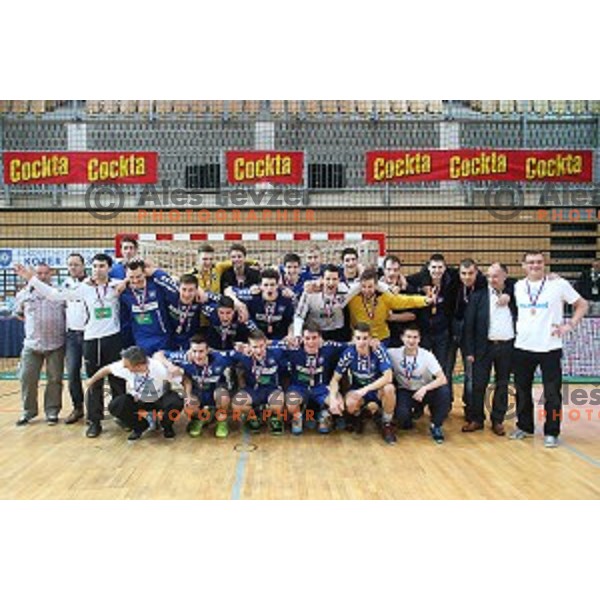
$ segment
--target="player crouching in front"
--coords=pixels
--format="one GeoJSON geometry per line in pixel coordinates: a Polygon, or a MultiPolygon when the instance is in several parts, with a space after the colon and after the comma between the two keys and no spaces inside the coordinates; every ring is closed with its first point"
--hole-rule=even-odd
{"type": "Polygon", "coordinates": [[[202,334],[195,334],[190,341],[190,349],[186,352],[161,351],[154,356],[171,371],[177,368],[183,369],[183,385],[185,396],[185,412],[189,417],[187,432],[192,438],[201,436],[203,426],[211,420],[211,411],[215,411],[217,423],[215,433],[216,438],[226,438],[229,433],[229,426],[227,420],[228,411],[230,406],[230,394],[227,388],[225,372],[235,363],[237,353],[230,351],[222,352],[211,350],[206,340],[202,334]]]}
{"type": "Polygon", "coordinates": [[[419,347],[420,339],[420,331],[417,325],[409,324],[402,335],[403,347],[388,350],[397,384],[396,418],[399,426],[404,429],[412,428],[412,413],[418,407],[428,404],[431,417],[430,431],[433,439],[436,443],[442,443],[444,439],[442,425],[450,409],[450,394],[446,377],[439,363],[433,353],[419,347]]]}
{"type": "Polygon", "coordinates": [[[353,330],[353,345],[345,350],[338,363],[329,386],[329,406],[332,414],[339,414],[340,406],[339,383],[345,372],[349,371],[351,381],[350,388],[345,397],[346,410],[351,417],[355,433],[362,433],[365,418],[374,415],[380,406],[383,410],[382,423],[382,436],[386,443],[393,444],[397,441],[392,422],[396,401],[391,363],[384,345],[374,349],[370,346],[372,340],[369,324],[357,323],[353,330]]]}
{"type": "Polygon", "coordinates": [[[128,438],[130,442],[139,439],[161,412],[164,438],[175,438],[173,424],[180,416],[184,400],[175,392],[170,390],[168,383],[179,380],[181,372],[171,372],[156,359],[147,357],[145,351],[137,346],[132,346],[121,352],[122,359],[100,369],[87,382],[86,391],[109,374],[124,379],[126,383],[126,393],[112,399],[109,405],[109,412],[126,427],[132,430],[128,438]]]}

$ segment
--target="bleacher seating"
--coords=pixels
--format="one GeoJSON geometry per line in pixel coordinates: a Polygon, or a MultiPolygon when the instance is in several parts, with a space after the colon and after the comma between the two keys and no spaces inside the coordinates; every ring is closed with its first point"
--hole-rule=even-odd
{"type": "MultiPolygon", "coordinates": [[[[275,100],[268,101],[252,100],[86,100],[85,113],[90,116],[136,115],[143,116],[153,115],[158,118],[190,117],[257,118],[265,111],[275,117],[326,119],[344,117],[387,120],[395,117],[412,116],[426,118],[430,115],[452,114],[453,106],[462,106],[460,115],[479,114],[496,118],[530,114],[551,119],[600,113],[600,100],[476,100],[449,102],[438,100],[275,100]]],[[[24,116],[29,115],[42,116],[61,108],[61,115],[68,116],[70,104],[63,101],[25,100],[1,100],[0,105],[0,114],[24,116]]],[[[80,108],[73,103],[73,109],[80,108]]]]}

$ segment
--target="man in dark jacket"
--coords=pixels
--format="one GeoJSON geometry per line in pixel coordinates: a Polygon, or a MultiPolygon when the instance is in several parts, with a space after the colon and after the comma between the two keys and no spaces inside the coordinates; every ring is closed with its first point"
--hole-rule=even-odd
{"type": "Polygon", "coordinates": [[[515,325],[517,309],[514,297],[514,281],[507,279],[507,271],[505,266],[494,262],[487,271],[487,286],[473,293],[465,311],[464,330],[464,344],[467,363],[473,366],[473,391],[470,405],[467,408],[467,424],[462,428],[462,432],[472,432],[483,429],[485,420],[484,405],[485,394],[489,383],[492,365],[494,366],[496,383],[491,413],[492,431],[499,436],[505,434],[503,423],[508,404],[508,386],[515,333],[515,325]]]}

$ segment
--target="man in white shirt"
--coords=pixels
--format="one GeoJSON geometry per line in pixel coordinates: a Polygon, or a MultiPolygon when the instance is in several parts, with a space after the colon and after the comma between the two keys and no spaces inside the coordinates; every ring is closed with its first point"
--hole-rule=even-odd
{"type": "Polygon", "coordinates": [[[484,402],[490,379],[492,365],[495,372],[495,385],[491,414],[492,432],[502,437],[505,433],[503,422],[508,408],[508,386],[512,363],[512,357],[515,333],[516,307],[514,300],[514,280],[507,280],[506,266],[494,262],[487,270],[488,286],[473,293],[465,311],[464,324],[464,344],[467,361],[473,365],[473,385],[472,400],[467,409],[467,422],[461,430],[466,433],[484,429],[485,414],[484,409],[484,402]]]}
{"type": "Polygon", "coordinates": [[[179,394],[171,390],[169,383],[173,381],[180,381],[183,371],[178,368],[171,371],[157,359],[147,357],[143,349],[137,346],[133,346],[121,351],[122,359],[103,367],[90,379],[88,385],[92,386],[106,376],[113,375],[126,381],[126,393],[112,399],[109,405],[109,412],[126,427],[132,430],[128,438],[129,442],[138,440],[154,421],[162,415],[163,434],[167,439],[176,437],[172,425],[181,415],[183,400],[179,394]]]}
{"type": "MultiPolygon", "coordinates": [[[[44,297],[54,302],[82,300],[86,307],[87,319],[84,331],[83,353],[87,375],[91,377],[103,366],[118,360],[122,346],[120,318],[119,288],[122,280],[109,279],[108,273],[112,263],[112,258],[104,254],[96,254],[92,260],[92,277],[76,288],[59,290],[51,287],[35,277],[32,271],[20,265],[15,266],[16,273],[29,280],[31,287],[44,297]]],[[[104,396],[102,383],[98,380],[96,384],[90,388],[87,397],[87,413],[89,426],[86,432],[86,437],[95,438],[103,431],[100,422],[104,417],[104,396]]],[[[123,382],[110,374],[109,382],[113,398],[124,393],[123,382]]]]}
{"type": "Polygon", "coordinates": [[[396,384],[396,419],[400,428],[409,429],[413,428],[412,415],[416,408],[419,414],[423,412],[419,408],[427,404],[431,415],[430,433],[434,441],[439,444],[444,443],[443,423],[447,416],[450,408],[450,396],[447,379],[439,362],[432,352],[419,347],[421,337],[418,325],[408,324],[405,329],[402,338],[404,346],[400,348],[393,348],[388,351],[396,384]]]}
{"type": "Polygon", "coordinates": [[[545,265],[543,253],[539,251],[529,251],[523,254],[523,268],[527,276],[515,284],[515,295],[518,311],[517,332],[513,357],[515,381],[517,396],[517,426],[510,439],[521,440],[534,434],[534,410],[532,398],[532,389],[534,374],[538,364],[541,369],[545,402],[544,445],[548,448],[557,447],[560,429],[562,402],[561,388],[562,384],[561,358],[562,354],[562,337],[574,329],[588,311],[588,302],[563,278],[549,279],[545,273],[545,265]],[[563,323],[563,308],[565,302],[574,305],[574,314],[569,323],[563,323]]]}
{"type": "MultiPolygon", "coordinates": [[[[71,424],[75,423],[84,417],[84,398],[81,377],[81,373],[83,354],[83,341],[84,331],[87,320],[87,312],[84,302],[79,298],[67,301],[66,306],[66,352],[65,359],[68,383],[73,409],[65,420],[65,424],[71,424]]],[[[79,287],[86,277],[85,268],[85,260],[80,253],[71,253],[67,259],[67,266],[69,274],[60,287],[64,290],[73,290],[79,287]]]]}

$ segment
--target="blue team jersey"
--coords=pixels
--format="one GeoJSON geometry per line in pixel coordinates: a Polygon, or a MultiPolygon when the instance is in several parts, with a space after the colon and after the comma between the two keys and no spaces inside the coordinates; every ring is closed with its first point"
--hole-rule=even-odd
{"type": "Polygon", "coordinates": [[[126,272],[125,263],[121,262],[115,262],[109,271],[109,278],[119,279],[124,280],[126,277],[126,272]]]}
{"type": "Polygon", "coordinates": [[[334,368],[341,353],[347,346],[347,343],[342,343],[330,341],[325,341],[316,354],[308,354],[303,347],[296,349],[289,349],[286,351],[288,366],[291,377],[291,385],[306,387],[314,387],[322,385],[328,385],[332,375],[334,368]]]}
{"type": "Polygon", "coordinates": [[[297,283],[291,283],[287,278],[284,271],[284,269],[281,265],[279,268],[281,277],[280,286],[283,289],[287,289],[291,290],[294,295],[293,302],[296,307],[298,300],[302,294],[304,290],[304,284],[305,280],[302,276],[302,273],[300,273],[297,283]]]}
{"type": "Polygon", "coordinates": [[[122,328],[131,330],[134,343],[144,349],[148,355],[158,350],[170,347],[170,337],[171,333],[165,295],[167,289],[171,289],[171,285],[166,278],[170,279],[164,272],[156,271],[154,276],[146,279],[146,287],[142,289],[127,287],[120,297],[121,315],[122,328]]]}
{"type": "Polygon", "coordinates": [[[225,370],[236,362],[239,357],[235,352],[220,352],[210,351],[208,355],[208,363],[205,365],[198,365],[187,358],[187,352],[177,351],[168,351],[164,353],[167,359],[175,365],[182,368],[185,374],[190,378],[194,394],[198,396],[206,392],[214,392],[218,385],[226,385],[225,370]]]}
{"type": "Polygon", "coordinates": [[[293,301],[279,294],[274,302],[268,302],[263,299],[262,294],[251,294],[248,290],[236,289],[235,291],[241,301],[245,302],[251,317],[256,324],[265,334],[270,340],[279,340],[287,336],[289,328],[293,321],[294,313],[294,308],[293,301]]]}
{"type": "Polygon", "coordinates": [[[302,268],[300,278],[302,282],[317,280],[323,277],[325,265],[321,265],[318,273],[313,273],[310,269],[308,265],[306,265],[302,268]]]}
{"type": "Polygon", "coordinates": [[[350,372],[352,389],[358,389],[370,384],[381,377],[384,372],[392,368],[389,356],[385,348],[381,346],[375,350],[370,350],[369,354],[365,356],[359,355],[355,346],[350,345],[343,353],[335,369],[336,374],[343,375],[346,371],[350,372]]]}
{"type": "Polygon", "coordinates": [[[257,325],[250,319],[245,323],[240,323],[237,314],[234,314],[232,322],[228,325],[223,325],[219,319],[217,302],[203,305],[200,312],[208,318],[209,324],[205,334],[209,347],[218,350],[233,350],[235,342],[247,342],[249,333],[258,329],[257,325]]]}
{"type": "Polygon", "coordinates": [[[237,358],[239,362],[244,369],[246,382],[246,387],[253,389],[261,387],[279,387],[281,383],[281,378],[287,371],[287,364],[285,350],[281,348],[268,347],[265,358],[261,361],[257,361],[254,357],[247,356],[236,352],[233,353],[237,358]]]}

